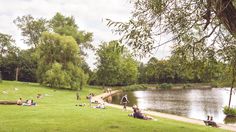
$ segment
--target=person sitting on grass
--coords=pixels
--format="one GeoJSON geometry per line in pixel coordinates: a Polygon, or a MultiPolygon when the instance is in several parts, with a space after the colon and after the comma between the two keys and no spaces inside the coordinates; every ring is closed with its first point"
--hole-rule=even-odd
{"type": "Polygon", "coordinates": [[[43,98],[43,95],[41,94],[37,94],[37,99],[43,98]]]}
{"type": "Polygon", "coordinates": [[[19,98],[16,103],[18,105],[22,105],[23,101],[22,103],[22,98],[19,98]]]}

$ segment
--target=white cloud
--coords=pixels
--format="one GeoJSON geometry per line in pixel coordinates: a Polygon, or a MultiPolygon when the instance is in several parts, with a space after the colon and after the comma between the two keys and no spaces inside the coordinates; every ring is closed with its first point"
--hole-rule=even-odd
{"type": "MultiPolygon", "coordinates": [[[[110,30],[102,20],[106,18],[109,18],[116,21],[126,21],[131,15],[130,13],[133,7],[128,0],[0,0],[0,32],[12,35],[16,41],[17,45],[23,48],[28,47],[23,43],[21,33],[13,23],[13,21],[17,16],[21,16],[25,15],[30,14],[35,17],[42,17],[48,19],[55,15],[56,12],[61,12],[63,15],[74,16],[76,21],[79,26],[80,30],[90,31],[94,33],[94,42],[97,46],[101,41],[109,41],[114,39],[118,39],[118,36],[112,34],[110,30]]],[[[94,68],[95,57],[93,53],[89,52],[90,56],[88,57],[87,61],[92,68],[94,68]]],[[[169,50],[164,50],[156,54],[158,55],[165,56],[169,54],[169,50]]]]}

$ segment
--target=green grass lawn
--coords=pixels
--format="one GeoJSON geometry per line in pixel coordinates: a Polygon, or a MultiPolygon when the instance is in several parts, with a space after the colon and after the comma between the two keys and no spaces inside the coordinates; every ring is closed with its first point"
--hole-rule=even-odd
{"type": "Polygon", "coordinates": [[[99,109],[90,108],[88,105],[88,101],[84,98],[91,92],[98,94],[102,92],[102,90],[89,87],[84,88],[80,94],[82,99],[78,103],[76,100],[76,96],[75,91],[63,90],[56,90],[44,87],[34,83],[25,83],[9,81],[3,81],[0,85],[0,100],[16,100],[20,97],[24,99],[32,99],[39,104],[34,107],[25,106],[9,105],[0,105],[0,132],[10,132],[14,131],[21,132],[38,132],[36,131],[45,132],[51,131],[80,132],[198,132],[203,131],[210,132],[225,131],[220,129],[196,125],[185,123],[167,119],[159,118],[157,116],[157,121],[149,121],[137,119],[132,118],[127,116],[129,112],[124,112],[118,109],[113,108],[99,109]],[[41,99],[36,99],[37,94],[45,94],[48,95],[41,99]],[[84,107],[74,106],[79,103],[86,103],[87,105],[84,107]],[[8,94],[1,93],[5,90],[8,94]],[[15,90],[16,87],[19,90],[15,90]]]}

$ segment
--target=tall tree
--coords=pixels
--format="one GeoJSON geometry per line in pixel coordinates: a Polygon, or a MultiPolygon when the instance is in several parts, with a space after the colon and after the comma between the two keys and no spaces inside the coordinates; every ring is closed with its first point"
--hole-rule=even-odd
{"type": "Polygon", "coordinates": [[[59,34],[62,35],[71,36],[75,39],[77,43],[80,47],[82,53],[83,52],[85,54],[83,51],[83,49],[92,49],[94,48],[91,42],[92,42],[92,40],[93,34],[91,32],[79,31],[78,29],[79,27],[77,25],[73,16],[68,17],[63,15],[59,13],[55,13],[57,14],[50,20],[50,25],[54,32],[59,34]]]}
{"type": "MultiPolygon", "coordinates": [[[[140,51],[144,55],[150,52],[154,48],[162,45],[166,43],[174,41],[178,43],[182,42],[186,35],[191,36],[196,32],[200,34],[193,42],[191,38],[190,44],[192,43],[197,44],[203,42],[207,42],[211,45],[218,44],[224,44],[230,41],[226,38],[229,36],[235,40],[236,38],[236,0],[187,0],[183,1],[175,0],[136,0],[131,2],[134,3],[134,7],[133,16],[130,21],[126,22],[114,22],[108,19],[108,26],[114,26],[114,30],[123,36],[121,40],[132,46],[136,50],[140,51]],[[163,43],[159,43],[158,45],[154,45],[155,39],[157,36],[161,36],[163,34],[169,34],[173,37],[171,39],[163,43]]],[[[232,88],[234,83],[234,78],[232,81],[232,88]]],[[[226,44],[221,47],[227,46],[226,44]]]]}
{"type": "Polygon", "coordinates": [[[21,31],[22,36],[25,37],[24,40],[25,43],[34,48],[36,48],[38,46],[39,42],[39,38],[40,38],[42,33],[46,31],[48,31],[48,25],[47,20],[42,18],[36,19],[34,18],[30,15],[24,15],[26,16],[18,17],[13,21],[21,31]]]}
{"type": "Polygon", "coordinates": [[[21,50],[19,53],[18,57],[19,77],[19,81],[30,82],[36,82],[37,80],[36,74],[37,64],[37,60],[35,54],[35,50],[31,48],[32,49],[21,50]]]}
{"type": "Polygon", "coordinates": [[[18,64],[17,58],[19,49],[15,46],[14,42],[15,42],[12,38],[12,36],[5,34],[0,33],[0,70],[3,77],[3,79],[15,80],[15,69],[17,68],[18,64]]]}
{"type": "Polygon", "coordinates": [[[79,67],[81,60],[79,53],[79,47],[78,47],[76,42],[73,37],[67,36],[62,36],[58,34],[54,34],[45,32],[42,36],[41,41],[37,50],[38,62],[37,77],[38,75],[39,82],[45,85],[52,87],[65,88],[78,89],[84,81],[81,79],[85,79],[83,70],[79,67]]]}
{"type": "Polygon", "coordinates": [[[120,45],[121,44],[117,41],[112,41],[108,43],[103,43],[100,47],[97,52],[98,58],[98,65],[97,76],[98,82],[103,85],[127,85],[136,82],[138,70],[136,61],[130,56],[130,54],[125,51],[124,47],[120,45]]]}
{"type": "Polygon", "coordinates": [[[231,104],[231,100],[234,86],[235,82],[236,72],[236,48],[235,41],[236,43],[235,39],[231,39],[233,40],[228,40],[228,42],[224,44],[222,48],[219,52],[219,55],[220,53],[222,57],[225,62],[230,66],[231,78],[232,82],[231,80],[231,83],[230,93],[228,106],[230,109],[231,104]]]}
{"type": "Polygon", "coordinates": [[[118,83],[119,73],[120,69],[121,71],[121,54],[122,54],[118,47],[116,45],[119,43],[115,41],[112,41],[108,43],[103,43],[100,47],[97,52],[98,58],[98,66],[97,76],[98,80],[103,86],[106,85],[115,85],[118,83]]]}
{"type": "Polygon", "coordinates": [[[124,36],[121,38],[135,49],[141,51],[142,53],[146,53],[150,51],[157,46],[173,41],[179,42],[185,38],[186,34],[192,36],[196,33],[201,34],[193,41],[188,42],[191,43],[196,43],[203,42],[207,40],[212,40],[212,43],[221,42],[220,37],[230,34],[235,37],[236,27],[236,21],[235,23],[236,15],[236,10],[234,5],[236,1],[228,0],[187,0],[183,1],[173,0],[137,0],[131,1],[134,5],[133,16],[128,22],[114,22],[108,19],[108,26],[113,26],[115,31],[124,36]],[[161,36],[163,34],[168,34],[173,37],[164,43],[160,43],[157,45],[153,45],[157,36],[161,36]]]}
{"type": "Polygon", "coordinates": [[[2,61],[4,55],[6,55],[9,51],[10,53],[12,48],[13,50],[13,46],[14,40],[12,38],[12,36],[5,34],[0,33],[0,60],[1,58],[0,63],[4,63],[2,61]]]}

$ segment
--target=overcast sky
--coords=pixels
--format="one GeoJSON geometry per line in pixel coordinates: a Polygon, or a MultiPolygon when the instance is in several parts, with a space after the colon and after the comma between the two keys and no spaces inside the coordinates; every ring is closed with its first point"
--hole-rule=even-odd
{"type": "MultiPolygon", "coordinates": [[[[75,20],[78,25],[80,30],[84,30],[86,31],[93,32],[94,35],[93,44],[97,46],[101,41],[108,41],[120,38],[119,36],[112,34],[111,30],[107,27],[105,22],[103,20],[107,18],[111,19],[115,21],[125,21],[129,19],[131,15],[131,12],[133,8],[129,1],[130,0],[0,0],[0,33],[11,34],[16,41],[17,46],[25,49],[27,46],[23,43],[20,31],[14,24],[13,21],[17,16],[21,16],[30,14],[37,19],[41,17],[49,19],[53,17],[57,11],[67,16],[74,16],[75,20]]],[[[155,53],[154,51],[154,56],[159,58],[163,58],[169,55],[169,49],[168,45],[164,45],[164,46],[160,48],[155,53]]],[[[93,69],[95,68],[95,55],[91,51],[87,51],[89,55],[86,60],[90,67],[93,69]]],[[[141,61],[147,62],[147,58],[141,61]]]]}

